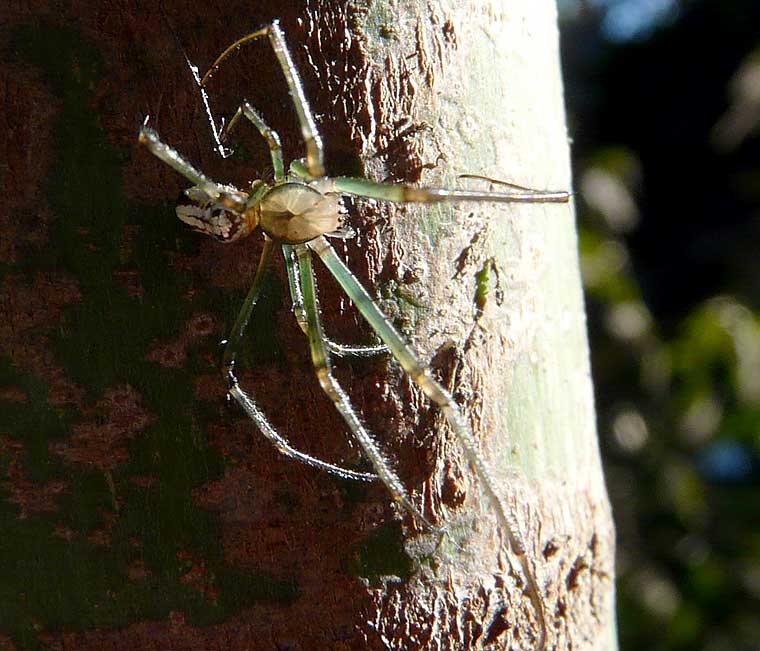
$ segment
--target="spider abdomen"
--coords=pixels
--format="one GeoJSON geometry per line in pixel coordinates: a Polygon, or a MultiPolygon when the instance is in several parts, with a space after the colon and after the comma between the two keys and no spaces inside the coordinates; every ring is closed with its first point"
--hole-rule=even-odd
{"type": "Polygon", "coordinates": [[[289,244],[298,244],[310,241],[320,236],[338,230],[343,220],[344,210],[340,195],[331,193],[323,194],[306,183],[298,182],[287,182],[274,187],[262,198],[260,204],[260,226],[265,233],[275,240],[289,244]]]}

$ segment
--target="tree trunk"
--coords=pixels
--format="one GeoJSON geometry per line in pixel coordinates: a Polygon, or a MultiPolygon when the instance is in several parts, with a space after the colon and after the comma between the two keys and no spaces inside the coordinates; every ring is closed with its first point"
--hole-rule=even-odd
{"type": "MultiPolygon", "coordinates": [[[[365,253],[371,284],[382,287],[390,275],[404,290],[396,308],[422,358],[428,359],[465,409],[527,542],[529,563],[539,578],[549,619],[548,648],[616,649],[613,609],[614,534],[599,457],[572,208],[562,205],[482,205],[433,208],[385,209],[379,227],[383,237],[365,236],[381,244],[365,253]]],[[[568,189],[571,185],[557,45],[556,10],[553,1],[495,1],[489,2],[408,4],[393,11],[377,4],[363,17],[359,32],[368,60],[368,75],[353,93],[369,115],[356,118],[368,175],[439,185],[462,185],[456,174],[479,174],[537,188],[568,189]]],[[[435,569],[419,581],[384,587],[373,595],[376,612],[371,628],[394,648],[413,648],[422,639],[431,648],[534,648],[538,633],[531,604],[505,568],[503,539],[497,537],[494,517],[450,434],[441,429],[442,418],[435,416],[424,490],[433,511],[461,508],[448,513],[448,521],[468,526],[463,549],[445,545],[435,552],[435,569]],[[435,620],[430,639],[419,632],[435,620]]],[[[431,431],[415,389],[399,395],[407,416],[396,421],[400,446],[409,445],[403,433],[415,424],[418,438],[431,431]]]]}
{"type": "MultiPolygon", "coordinates": [[[[215,179],[238,184],[266,175],[267,151],[252,129],[241,128],[233,160],[215,160],[202,108],[177,42],[203,70],[231,40],[279,16],[326,144],[328,172],[434,185],[480,184],[455,178],[465,172],[546,189],[570,189],[570,178],[558,59],[555,9],[550,1],[298,3],[168,0],[157,6],[118,1],[98,6],[74,0],[64,6],[5,10],[0,35],[11,56],[2,80],[8,124],[2,153],[6,207],[2,220],[2,402],[8,407],[0,418],[1,566],[13,568],[0,592],[0,648],[103,649],[534,649],[539,638],[537,614],[476,478],[443,420],[394,364],[383,358],[340,364],[339,378],[421,508],[447,532],[440,542],[395,508],[383,487],[349,485],[282,458],[236,408],[225,409],[218,345],[244,295],[262,246],[258,236],[229,247],[198,237],[175,219],[172,200],[187,183],[136,146],[136,131],[145,113],[164,138],[215,179]]],[[[392,207],[356,200],[350,210],[357,237],[337,249],[461,405],[527,544],[528,563],[539,580],[548,627],[547,649],[616,649],[613,609],[613,531],[597,448],[572,210],[565,205],[392,207]]],[[[242,380],[280,431],[298,448],[345,465],[362,463],[311,371],[306,343],[289,312],[285,276],[279,266],[256,310],[241,362],[242,380]]],[[[247,47],[216,76],[210,90],[214,110],[229,115],[245,97],[283,134],[286,158],[304,155],[291,106],[274,56],[263,41],[247,47]]],[[[326,274],[320,274],[320,298],[331,337],[351,341],[372,336],[326,274]]]]}

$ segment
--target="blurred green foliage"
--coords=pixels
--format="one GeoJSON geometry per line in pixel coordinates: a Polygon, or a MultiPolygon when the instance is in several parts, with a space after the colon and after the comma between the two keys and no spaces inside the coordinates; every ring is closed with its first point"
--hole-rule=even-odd
{"type": "Polygon", "coordinates": [[[570,117],[575,139],[575,165],[583,274],[586,290],[600,436],[618,532],[618,615],[622,650],[756,650],[760,641],[760,310],[757,209],[760,142],[756,135],[760,120],[759,6],[757,2],[674,1],[638,30],[614,28],[615,13],[636,12],[636,2],[564,2],[563,42],[570,117]]]}

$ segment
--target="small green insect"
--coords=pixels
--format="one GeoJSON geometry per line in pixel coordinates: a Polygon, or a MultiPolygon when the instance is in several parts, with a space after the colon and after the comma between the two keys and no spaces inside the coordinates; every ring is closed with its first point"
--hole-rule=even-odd
{"type": "Polygon", "coordinates": [[[245,101],[219,134],[212,119],[212,129],[220,154],[227,151],[222,143],[242,117],[251,121],[269,146],[274,175],[272,184],[255,179],[247,192],[213,181],[197,170],[176,151],[162,142],[155,131],[144,125],[138,138],[151,152],[194,184],[184,192],[189,201],[176,207],[178,217],[196,230],[223,242],[233,242],[261,229],[265,243],[254,280],[227,342],[223,359],[223,372],[230,394],[282,454],[345,479],[364,481],[382,480],[394,500],[430,530],[436,530],[414,503],[386,457],[366,429],[332,372],[331,356],[366,356],[390,352],[428,398],[441,409],[481,484],[518,560],[543,633],[538,648],[544,647],[545,618],[537,580],[524,559],[525,547],[515,517],[503,503],[488,467],[478,451],[470,426],[449,392],[436,381],[330,245],[327,236],[348,236],[341,228],[345,212],[341,198],[346,195],[399,203],[470,202],[535,202],[566,203],[570,198],[568,192],[546,192],[504,183],[508,191],[498,192],[416,187],[401,184],[377,183],[363,178],[329,177],[325,173],[321,140],[278,21],[235,42],[220,55],[202,79],[191,65],[206,102],[204,86],[224,59],[243,44],[267,36],[285,76],[306,148],[306,157],[292,162],[286,174],[279,136],[253,107],[245,101]],[[276,432],[250,395],[240,387],[234,370],[239,344],[261,292],[265,272],[278,245],[285,259],[295,319],[310,341],[311,355],[318,380],[353,434],[373,468],[375,473],[358,472],[329,463],[294,449],[286,439],[276,432]],[[343,346],[328,340],[323,330],[312,263],[313,254],[317,255],[385,345],[362,347],[343,346]]]}

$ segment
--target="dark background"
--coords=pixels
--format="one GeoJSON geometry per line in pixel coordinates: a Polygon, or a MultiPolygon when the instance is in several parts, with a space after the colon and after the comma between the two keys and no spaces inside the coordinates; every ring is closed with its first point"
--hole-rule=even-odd
{"type": "Polygon", "coordinates": [[[563,59],[580,221],[580,236],[601,444],[618,531],[618,606],[621,649],[701,649],[715,651],[759,648],[760,640],[760,212],[760,2],[739,0],[663,1],[622,0],[605,2],[561,2],[563,59]]]}

